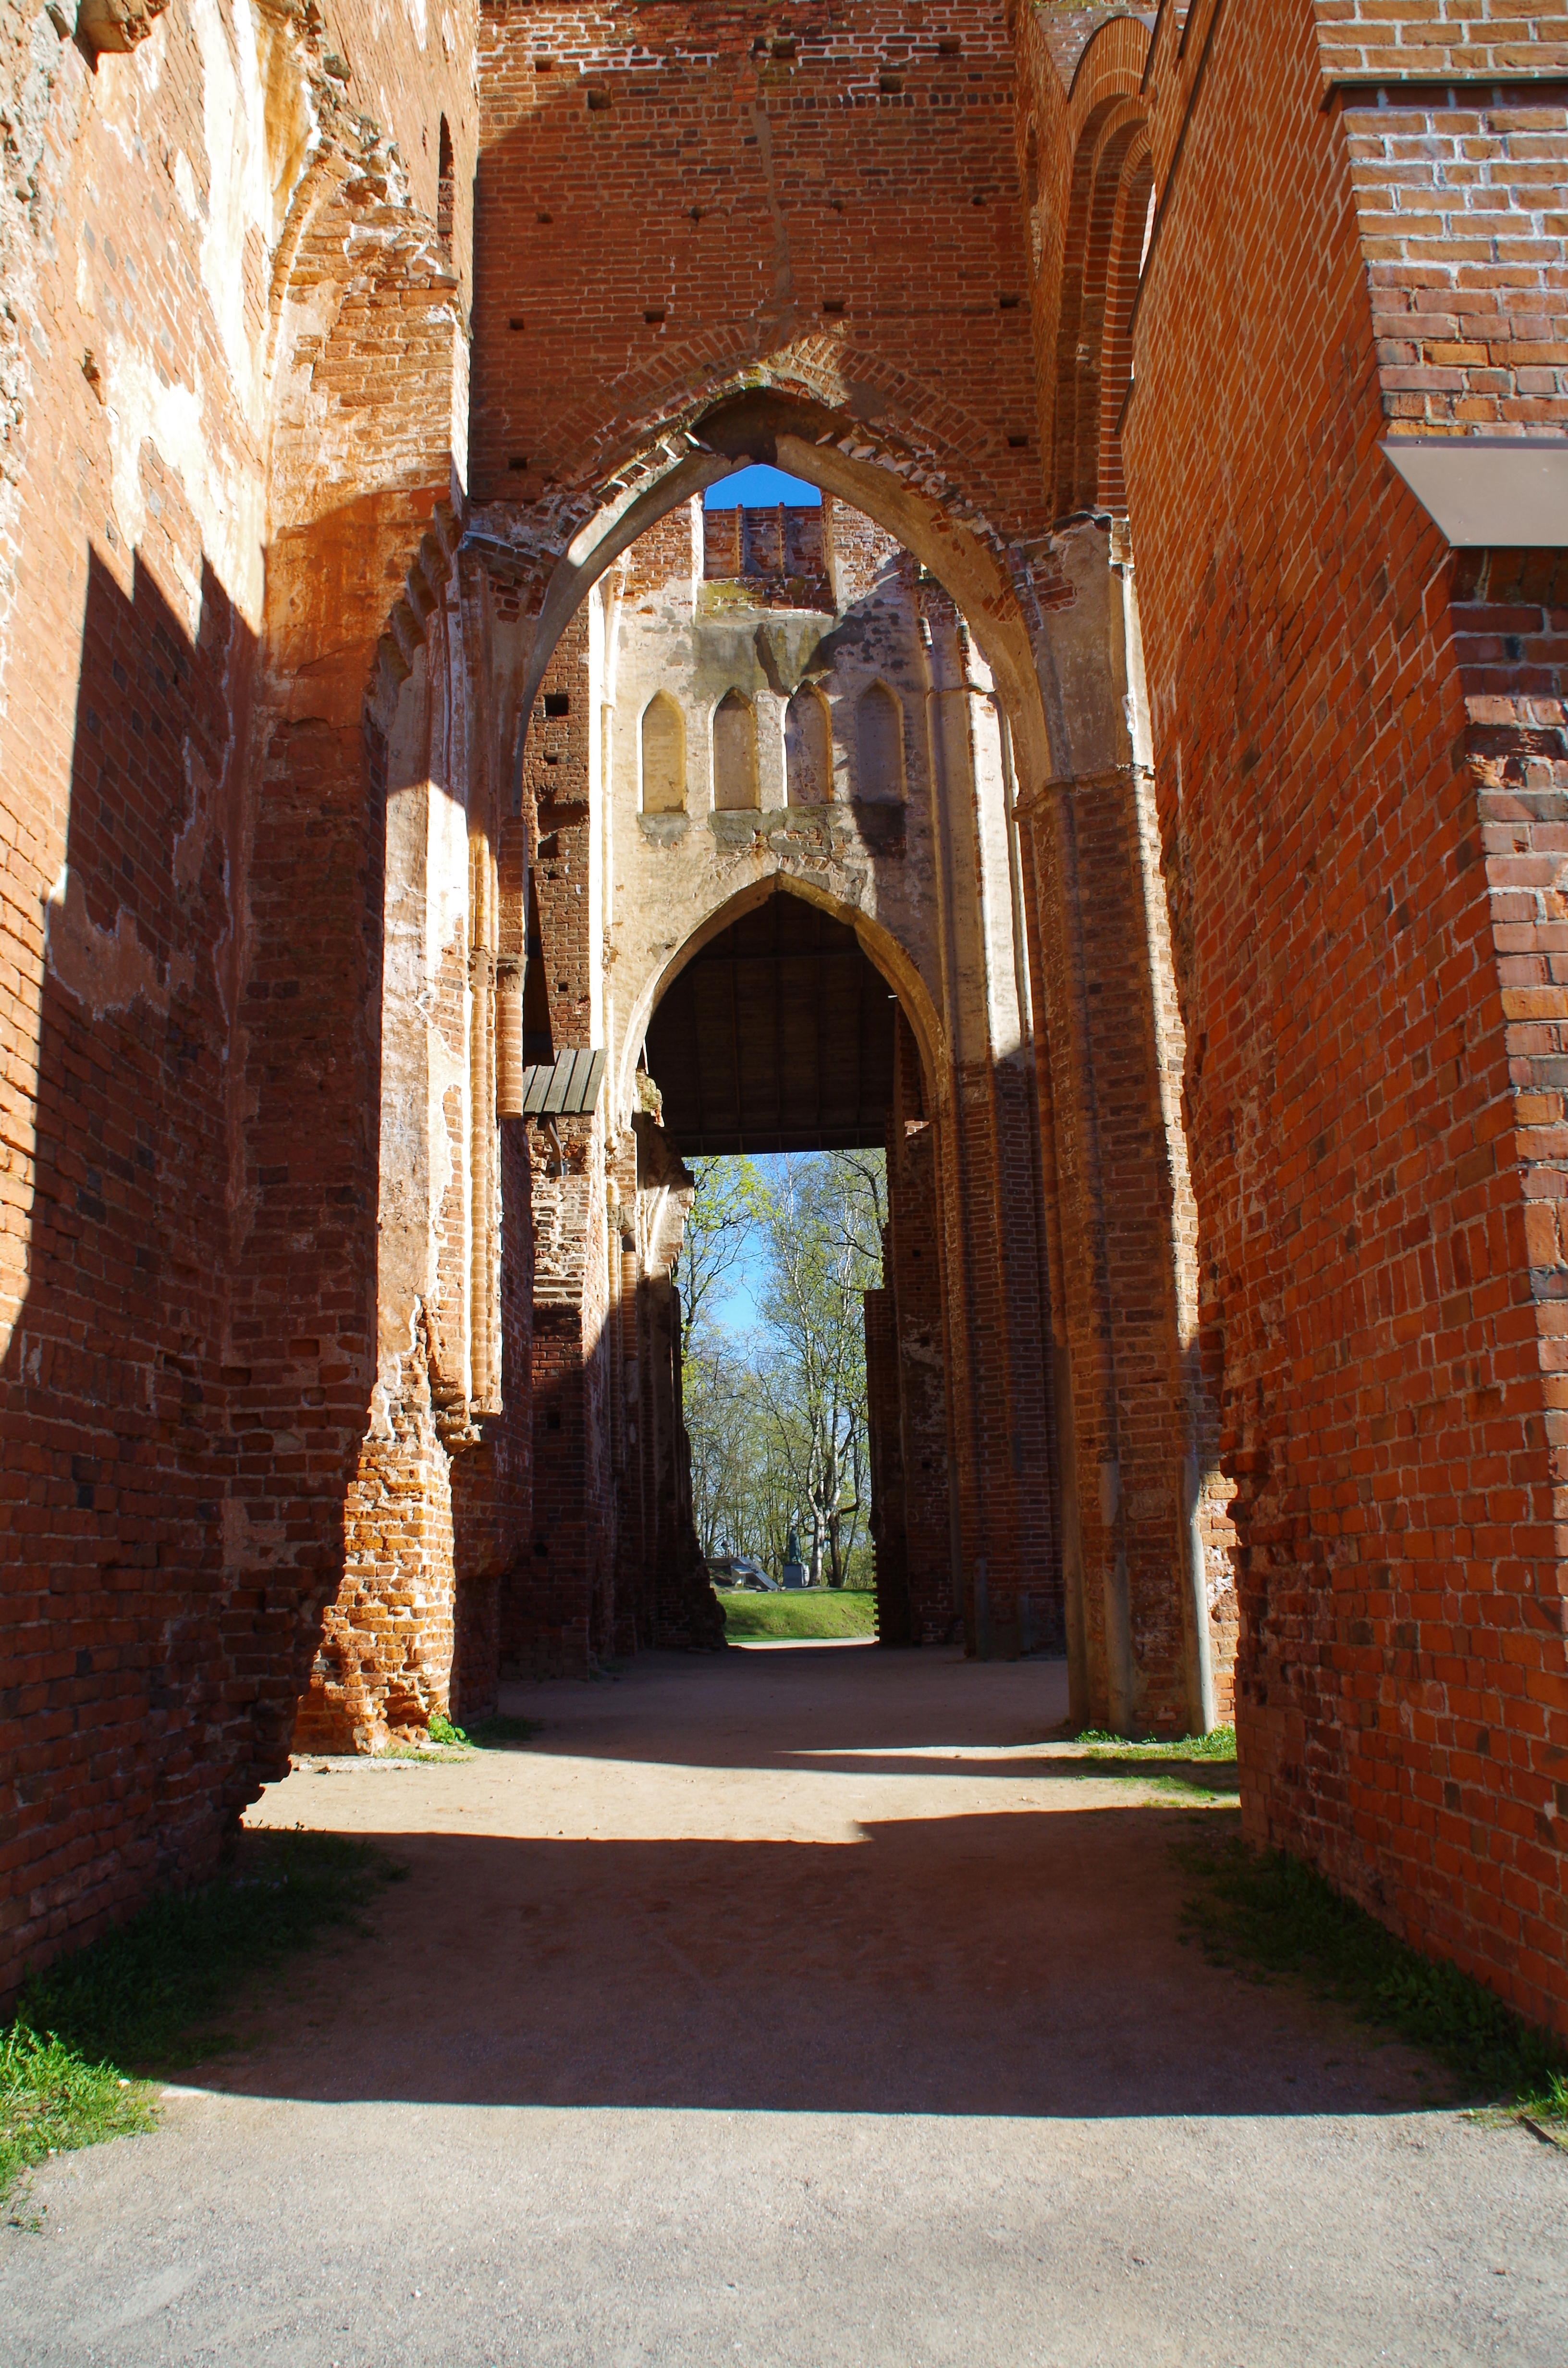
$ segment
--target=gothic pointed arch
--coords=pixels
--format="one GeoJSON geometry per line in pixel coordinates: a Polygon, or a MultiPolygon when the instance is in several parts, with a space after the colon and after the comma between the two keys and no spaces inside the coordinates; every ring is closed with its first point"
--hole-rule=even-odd
{"type": "Polygon", "coordinates": [[[730,690],[715,709],[712,726],[713,800],[715,811],[744,811],[756,808],[759,803],[756,713],[752,704],[739,690],[730,690]]]}
{"type": "Polygon", "coordinates": [[[1058,518],[1097,509],[1124,514],[1126,503],[1120,445],[1122,419],[1132,373],[1131,322],[1153,201],[1153,162],[1142,66],[1148,42],[1147,28],[1119,17],[1100,27],[1085,43],[1074,73],[1070,105],[1071,163],[1062,192],[1062,282],[1057,319],[1050,488],[1052,509],[1058,518]]]}
{"type": "Polygon", "coordinates": [[[903,705],[882,681],[873,681],[859,694],[855,710],[856,796],[863,802],[902,803],[905,793],[903,705]]]}
{"type": "Polygon", "coordinates": [[[678,703],[662,689],[650,700],[641,718],[641,810],[649,815],[685,813],[687,804],[687,771],[685,723],[678,703]]]}
{"type": "Polygon", "coordinates": [[[792,805],[814,805],[831,803],[834,795],[831,712],[824,694],[814,685],[803,684],[792,696],[786,710],[785,734],[789,803],[792,805]]]}
{"type": "Polygon", "coordinates": [[[948,1032],[937,998],[910,949],[886,922],[846,902],[814,882],[792,874],[773,873],[722,900],[639,985],[629,1008],[617,1072],[612,1081],[612,1105],[626,1110],[637,1108],[636,1068],[653,1016],[675,981],[690,962],[737,922],[778,896],[800,899],[853,930],[861,949],[898,1004],[913,1035],[927,1106],[935,1110],[943,1096],[942,1076],[950,1052],[948,1032]]]}

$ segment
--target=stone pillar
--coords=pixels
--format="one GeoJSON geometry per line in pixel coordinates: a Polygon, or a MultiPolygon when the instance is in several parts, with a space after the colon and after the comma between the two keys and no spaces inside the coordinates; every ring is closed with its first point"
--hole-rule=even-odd
{"type": "Polygon", "coordinates": [[[611,1491],[608,1485],[607,1373],[608,1245],[605,1235],[602,1138],[597,1118],[578,1115],[528,1127],[534,1240],[532,1348],[533,1441],[532,1542],[529,1579],[514,1588],[509,1659],[527,1674],[583,1674],[613,1645],[608,1610],[613,1556],[611,1491]]]}
{"type": "MultiPolygon", "coordinates": [[[[394,1730],[419,1731],[449,1703],[457,1583],[452,1498],[452,1460],[481,1445],[476,1416],[486,1404],[498,1258],[488,939],[492,907],[484,815],[472,815],[465,733],[468,652],[456,576],[442,577],[420,642],[384,712],[384,874],[377,873],[383,947],[378,994],[379,1096],[373,1267],[377,1307],[376,1369],[354,1471],[339,1506],[344,1565],[299,1709],[294,1736],[299,1745],[378,1751],[394,1730]]],[[[339,1091],[328,1088],[299,1133],[301,1163],[321,1161],[345,1120],[339,1091]]],[[[343,1292],[345,1277],[332,1272],[315,1293],[322,1323],[343,1292]]],[[[345,1212],[360,1199],[349,1168],[332,1194],[345,1212]]],[[[336,1055],[323,1060],[323,1088],[338,1071],[336,1055]]],[[[336,1041],[347,1055],[356,1031],[340,1029],[336,1041]]],[[[301,1391],[305,1410],[323,1394],[301,1391]]]]}
{"type": "Polygon", "coordinates": [[[679,1296],[670,1277],[682,1235],[692,1180],[663,1129],[649,1112],[638,1111],[632,1120],[637,1158],[637,1227],[642,1269],[637,1290],[637,1427],[640,1437],[643,1528],[642,1591],[644,1641],[661,1649],[714,1649],[722,1645],[723,1618],[707,1576],[692,1518],[689,1452],[682,1415],[679,1296]]]}
{"type": "Polygon", "coordinates": [[[1181,1033],[1172,981],[1169,922],[1155,845],[1135,609],[1103,530],[1086,528],[1061,539],[1075,599],[1052,619],[1057,756],[1074,768],[1040,785],[1019,784],[1017,809],[1037,1009],[1038,1090],[1068,1533],[1064,1542],[1065,1606],[1074,1718],[1129,1733],[1198,1731],[1212,1721],[1214,1643],[1204,1580],[1204,1557],[1222,1512],[1202,1495],[1205,1405],[1198,1366],[1195,1219],[1180,1114],[1181,1033]]]}
{"type": "Polygon", "coordinates": [[[889,1218],[885,1270],[894,1308],[903,1518],[911,1642],[946,1644],[953,1636],[962,1613],[954,1561],[943,1295],[943,1249],[935,1129],[923,1109],[918,1053],[907,1021],[899,1014],[894,1052],[894,1107],[890,1118],[888,1151],[889,1218]]]}
{"type": "Polygon", "coordinates": [[[1039,1242],[1038,1139],[1017,944],[1003,737],[990,678],[949,599],[932,587],[923,597],[929,670],[928,709],[948,1059],[947,1074],[934,1082],[937,1172],[940,1199],[949,1454],[954,1483],[960,1593],[967,1650],[984,1658],[1060,1647],[1062,1624],[1051,1456],[1048,1349],[1039,1242]]]}

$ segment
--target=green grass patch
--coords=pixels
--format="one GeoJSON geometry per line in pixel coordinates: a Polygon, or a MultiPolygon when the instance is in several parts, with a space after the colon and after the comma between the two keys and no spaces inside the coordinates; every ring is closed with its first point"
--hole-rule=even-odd
{"type": "Polygon", "coordinates": [[[874,1636],[876,1633],[876,1599],[874,1589],[804,1589],[766,1593],[714,1588],[725,1613],[725,1636],[738,1639],[768,1638],[805,1641],[874,1636]]]}
{"type": "Polygon", "coordinates": [[[1170,1800],[1195,1803],[1199,1796],[1234,1795],[1237,1788],[1234,1728],[1226,1726],[1199,1736],[1186,1736],[1165,1741],[1141,1742],[1103,1730],[1085,1730],[1074,1739],[1086,1753],[1085,1762],[1074,1763],[1084,1773],[1142,1781],[1170,1800]]]}
{"type": "Polygon", "coordinates": [[[52,1964],[25,1983],[13,2025],[0,2038],[5,2089],[0,2127],[0,2198],[21,2171],[48,2153],[153,2124],[153,2103],[132,2074],[176,2072],[235,2043],[219,2021],[246,1980],[337,1929],[363,1929],[364,1911],[384,1884],[405,1872],[368,1846],[328,1834],[300,1830],[244,1834],[232,1860],[214,1880],[195,1889],[157,1896],[122,1927],[52,1964]]]}
{"type": "Polygon", "coordinates": [[[155,2109],[145,2085],[125,2079],[109,2065],[89,2063],[59,2042],[16,2023],[0,2037],[0,2203],[8,2199],[20,2174],[51,2154],[74,2150],[114,2136],[145,2131],[154,2125],[155,2109]]]}
{"type": "Polygon", "coordinates": [[[1568,2052],[1551,2034],[1526,2022],[1484,1986],[1449,1962],[1430,1960],[1403,1942],[1303,1862],[1278,1852],[1257,1852],[1236,1839],[1207,1836],[1176,1846],[1196,1887],[1184,1910],[1184,1929],[1199,1940],[1208,1959],[1267,1977],[1303,1976],[1314,1992],[1348,2009],[1359,2021],[1418,2047],[1444,2064],[1471,2100],[1498,2102],[1568,2132],[1568,2052]]]}
{"type": "Polygon", "coordinates": [[[1142,1741],[1099,1730],[1085,1730],[1074,1739],[1080,1746],[1114,1757],[1163,1760],[1172,1759],[1234,1762],[1237,1754],[1234,1726],[1219,1726],[1204,1736],[1189,1736],[1164,1741],[1142,1741]]]}

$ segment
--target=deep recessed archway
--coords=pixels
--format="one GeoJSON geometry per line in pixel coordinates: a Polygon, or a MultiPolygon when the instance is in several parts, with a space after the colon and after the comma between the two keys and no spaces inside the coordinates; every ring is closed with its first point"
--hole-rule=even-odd
{"type": "Polygon", "coordinates": [[[671,978],[647,1027],[645,1062],[662,1094],[665,1123],[686,1157],[882,1144],[892,1101],[895,995],[868,958],[852,927],[797,896],[778,891],[712,937],[671,978]]]}

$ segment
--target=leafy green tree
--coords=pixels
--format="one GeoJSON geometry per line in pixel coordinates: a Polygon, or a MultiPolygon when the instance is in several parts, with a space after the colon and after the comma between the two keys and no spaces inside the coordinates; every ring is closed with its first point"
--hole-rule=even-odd
{"type": "Polygon", "coordinates": [[[700,1159],[692,1164],[695,1185],[675,1273],[681,1295],[683,1361],[711,1319],[755,1234],[766,1190],[753,1159],[739,1157],[700,1159]]]}
{"type": "Polygon", "coordinates": [[[694,1512],[703,1552],[751,1554],[777,1574],[792,1528],[808,1541],[812,1577],[839,1587],[866,1554],[861,1535],[868,1495],[867,1420],[862,1292],[881,1282],[886,1178],[881,1153],[835,1152],[768,1161],[715,1160],[694,1163],[697,1186],[681,1253],[683,1382],[687,1429],[691,1441],[694,1512]],[[738,1338],[719,1320],[725,1287],[760,1269],[764,1322],[760,1331],[738,1338]]]}
{"type": "Polygon", "coordinates": [[[811,1577],[815,1583],[826,1560],[830,1585],[841,1588],[862,1514],[867,1510],[868,1418],[862,1292],[881,1280],[881,1230],[885,1216],[885,1164],[881,1154],[837,1152],[785,1160],[766,1190],[762,1212],[770,1269],[765,1319],[776,1345],[768,1421],[809,1529],[811,1577]]]}
{"type": "Polygon", "coordinates": [[[683,1375],[686,1424],[691,1449],[693,1505],[699,1543],[706,1558],[724,1551],[762,1556],[764,1543],[758,1520],[756,1476],[765,1448],[759,1433],[755,1373],[746,1343],[735,1343],[718,1326],[710,1325],[687,1349],[683,1375]]]}

